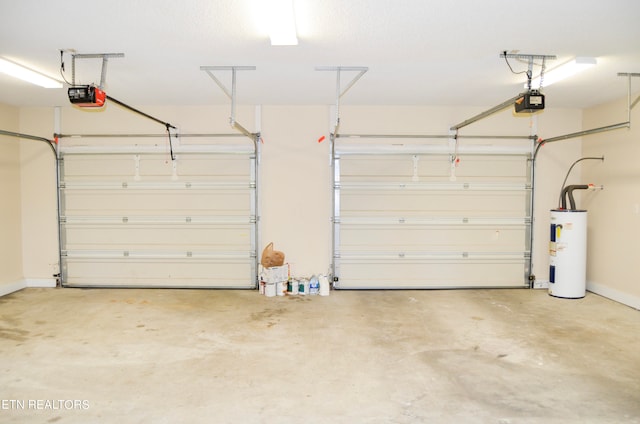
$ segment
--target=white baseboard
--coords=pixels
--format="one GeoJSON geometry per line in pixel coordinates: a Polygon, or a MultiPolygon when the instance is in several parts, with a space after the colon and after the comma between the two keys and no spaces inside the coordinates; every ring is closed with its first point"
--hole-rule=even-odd
{"type": "Polygon", "coordinates": [[[55,278],[52,278],[48,279],[28,279],[24,280],[26,284],[26,287],[41,288],[54,288],[57,286],[57,282],[55,278]]]}
{"type": "Polygon", "coordinates": [[[598,283],[588,281],[586,286],[587,290],[594,293],[610,299],[636,309],[640,310],[640,297],[634,296],[606,286],[598,283]]]}
{"type": "Polygon", "coordinates": [[[533,288],[536,289],[548,289],[549,287],[549,281],[547,280],[540,280],[536,279],[534,282],[534,284],[533,288]]]}
{"type": "Polygon", "coordinates": [[[17,281],[4,283],[0,283],[0,296],[4,296],[11,293],[18,291],[27,287],[26,281],[24,280],[21,280],[17,281]]]}
{"type": "Polygon", "coordinates": [[[21,290],[25,288],[54,288],[57,286],[57,282],[55,278],[49,279],[26,279],[10,282],[4,283],[0,283],[0,296],[2,296],[21,290]]]}

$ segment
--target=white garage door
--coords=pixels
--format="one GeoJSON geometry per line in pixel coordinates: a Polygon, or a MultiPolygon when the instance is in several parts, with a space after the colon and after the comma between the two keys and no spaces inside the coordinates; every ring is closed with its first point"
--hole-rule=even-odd
{"type": "Polygon", "coordinates": [[[181,287],[254,288],[256,283],[256,153],[252,141],[245,138],[210,142],[199,140],[197,144],[176,146],[173,161],[164,142],[156,144],[143,140],[93,140],[85,138],[80,141],[65,138],[59,148],[60,221],[62,276],[63,285],[85,287],[181,287]]]}
{"type": "Polygon", "coordinates": [[[400,140],[367,140],[361,137],[356,139],[337,138],[334,147],[334,209],[333,260],[336,287],[348,289],[464,288],[469,287],[528,287],[528,269],[530,265],[531,140],[464,140],[457,146],[450,141],[400,140]]]}

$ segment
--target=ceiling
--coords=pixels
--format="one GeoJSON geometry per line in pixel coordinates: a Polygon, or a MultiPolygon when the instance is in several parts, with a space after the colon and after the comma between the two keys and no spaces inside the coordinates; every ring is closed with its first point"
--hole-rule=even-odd
{"type": "MultiPolygon", "coordinates": [[[[335,103],[337,73],[315,71],[317,66],[347,66],[368,67],[368,72],[343,96],[340,104],[493,106],[522,92],[525,76],[512,74],[500,53],[516,51],[523,54],[556,55],[558,59],[547,63],[547,70],[575,56],[597,57],[598,65],[570,79],[545,88],[547,107],[585,108],[627,95],[627,79],[617,76],[617,72],[640,72],[640,2],[636,0],[540,0],[533,2],[506,0],[294,0],[299,42],[298,46],[271,46],[257,7],[267,0],[64,0],[0,0],[0,55],[60,79],[60,49],[73,49],[77,54],[124,53],[125,57],[109,59],[106,77],[106,91],[110,95],[133,106],[156,105],[208,105],[229,103],[228,97],[199,66],[255,66],[257,70],[237,72],[237,103],[250,105],[265,104],[315,105],[335,103]]],[[[42,89],[0,74],[0,103],[21,106],[67,106],[66,89],[42,89]]],[[[76,83],[98,83],[100,79],[100,59],[76,60],[76,83]]],[[[231,71],[215,73],[226,86],[231,87],[231,71]]],[[[515,71],[527,70],[527,62],[510,61],[515,71]]],[[[343,88],[356,73],[342,72],[343,88]]],[[[65,55],[66,76],[70,80],[70,55],[65,55]]],[[[640,79],[634,79],[633,92],[640,90],[640,79]]]]}

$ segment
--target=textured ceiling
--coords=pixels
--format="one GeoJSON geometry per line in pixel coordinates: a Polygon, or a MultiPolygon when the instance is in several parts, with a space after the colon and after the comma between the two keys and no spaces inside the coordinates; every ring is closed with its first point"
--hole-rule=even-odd
{"type": "MultiPolygon", "coordinates": [[[[532,54],[556,55],[559,59],[548,63],[548,70],[574,56],[597,56],[599,65],[571,79],[546,88],[548,107],[587,107],[627,95],[627,80],[617,76],[617,72],[640,72],[640,2],[636,0],[540,0],[532,3],[509,0],[295,0],[299,46],[271,46],[257,7],[267,0],[64,0],[0,0],[0,56],[31,66],[53,76],[59,76],[60,49],[73,49],[78,53],[124,53],[126,57],[109,60],[106,83],[107,93],[134,106],[228,104],[229,99],[199,66],[255,66],[257,70],[237,72],[237,98],[239,104],[331,104],[335,102],[336,73],[315,71],[317,66],[364,66],[370,69],[341,100],[343,104],[494,106],[522,91],[523,75],[513,75],[499,54],[504,50],[532,54]]],[[[34,106],[67,105],[66,90],[41,89],[0,74],[0,103],[34,106]]],[[[76,82],[100,82],[100,60],[77,60],[76,82]]],[[[230,87],[230,72],[220,72],[219,78],[230,87]]],[[[527,64],[513,61],[514,70],[525,70],[527,64]]],[[[66,70],[70,79],[70,57],[66,55],[66,70]]],[[[344,73],[345,83],[356,74],[344,73]]],[[[634,94],[640,89],[640,81],[635,81],[634,94]]]]}

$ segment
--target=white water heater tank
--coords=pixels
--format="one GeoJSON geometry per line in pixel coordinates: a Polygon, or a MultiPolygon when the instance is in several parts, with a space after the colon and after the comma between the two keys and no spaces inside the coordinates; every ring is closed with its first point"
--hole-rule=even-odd
{"type": "Polygon", "coordinates": [[[586,293],[586,264],[587,242],[587,210],[554,209],[551,213],[551,224],[549,252],[550,257],[549,294],[554,297],[567,298],[583,298],[586,293]]]}

